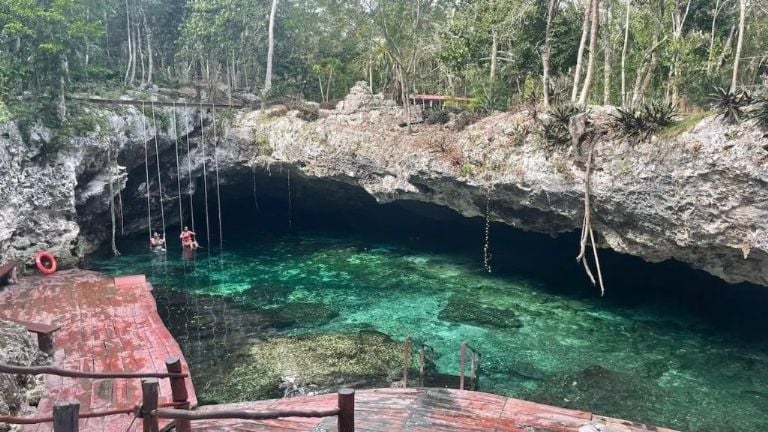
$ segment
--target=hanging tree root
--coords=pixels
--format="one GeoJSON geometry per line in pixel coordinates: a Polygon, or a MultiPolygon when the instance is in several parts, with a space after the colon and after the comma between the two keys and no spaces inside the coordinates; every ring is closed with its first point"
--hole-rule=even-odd
{"type": "Polygon", "coordinates": [[[605,292],[597,248],[591,223],[590,186],[591,170],[595,141],[593,141],[590,147],[587,158],[585,178],[585,186],[584,215],[580,243],[580,251],[577,257],[577,262],[581,262],[589,279],[593,285],[598,285],[587,261],[586,252],[587,240],[591,243],[595,264],[596,271],[598,278],[597,278],[602,296],[605,292]]]}
{"type": "Polygon", "coordinates": [[[110,204],[111,219],[112,231],[112,240],[111,245],[114,256],[119,256],[120,254],[116,246],[116,222],[115,203],[114,192],[113,179],[115,174],[111,160],[111,154],[109,146],[107,149],[107,163],[110,175],[109,182],[110,204]]]}

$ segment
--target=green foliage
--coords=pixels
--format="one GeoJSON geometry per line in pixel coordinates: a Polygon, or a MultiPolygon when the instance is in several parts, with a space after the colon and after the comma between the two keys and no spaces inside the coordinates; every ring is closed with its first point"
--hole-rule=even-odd
{"type": "Polygon", "coordinates": [[[473,165],[469,163],[465,163],[461,168],[461,174],[466,177],[473,175],[474,171],[474,167],[473,165]]]}
{"type": "Polygon", "coordinates": [[[683,118],[677,122],[664,128],[661,132],[660,137],[667,138],[674,137],[689,131],[701,121],[708,116],[712,115],[712,112],[708,111],[703,111],[701,112],[694,113],[683,118]]]}
{"type": "Polygon", "coordinates": [[[743,108],[752,103],[753,99],[747,91],[732,92],[721,87],[715,87],[714,91],[711,95],[714,107],[719,113],[727,124],[734,124],[741,121],[743,116],[743,108]]]}
{"type": "Polygon", "coordinates": [[[551,149],[567,147],[571,142],[571,136],[569,130],[569,124],[571,117],[584,111],[581,108],[569,102],[553,106],[548,113],[550,117],[541,121],[542,130],[542,134],[545,141],[551,149]]]}
{"type": "Polygon", "coordinates": [[[756,119],[756,123],[762,128],[768,130],[768,100],[763,100],[757,108],[754,114],[754,118],[756,119]]]}
{"type": "Polygon", "coordinates": [[[552,118],[566,127],[568,126],[571,117],[584,111],[581,108],[574,104],[569,102],[553,106],[549,111],[549,114],[552,118]]]}
{"type": "Polygon", "coordinates": [[[297,111],[298,113],[297,117],[305,121],[309,122],[313,122],[319,118],[319,111],[318,107],[303,102],[297,101],[286,103],[286,108],[290,111],[297,111]]]}
{"type": "Polygon", "coordinates": [[[467,127],[475,123],[483,118],[485,116],[481,113],[472,111],[465,111],[458,115],[454,120],[453,128],[457,131],[463,131],[467,127]]]}
{"type": "Polygon", "coordinates": [[[676,111],[669,103],[654,101],[642,104],[638,109],[618,109],[614,116],[614,121],[620,128],[622,135],[634,140],[647,140],[650,136],[675,123],[676,111]]]}
{"type": "Polygon", "coordinates": [[[256,155],[271,155],[273,151],[270,143],[269,136],[265,133],[261,131],[255,130],[253,133],[253,144],[256,150],[256,155]]]}
{"type": "Polygon", "coordinates": [[[423,110],[422,116],[426,124],[444,124],[450,121],[450,116],[449,112],[438,107],[433,108],[428,108],[423,110]]]}

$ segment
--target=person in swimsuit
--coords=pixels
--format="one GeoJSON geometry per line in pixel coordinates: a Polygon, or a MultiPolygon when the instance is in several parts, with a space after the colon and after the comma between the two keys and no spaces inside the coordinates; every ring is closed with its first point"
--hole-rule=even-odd
{"type": "Polygon", "coordinates": [[[196,249],[200,246],[195,239],[196,234],[192,231],[190,231],[186,225],[180,235],[181,242],[184,248],[196,249]]]}
{"type": "Polygon", "coordinates": [[[161,235],[156,232],[150,238],[150,246],[153,250],[160,251],[165,251],[165,238],[160,236],[161,235]]]}

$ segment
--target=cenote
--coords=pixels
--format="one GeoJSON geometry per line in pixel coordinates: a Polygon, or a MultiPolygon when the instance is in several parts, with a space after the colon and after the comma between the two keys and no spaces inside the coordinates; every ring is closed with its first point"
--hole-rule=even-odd
{"type": "MultiPolygon", "coordinates": [[[[478,386],[484,391],[688,431],[718,432],[768,430],[768,343],[768,317],[762,312],[768,299],[768,288],[729,284],[676,262],[650,264],[632,257],[601,251],[607,291],[603,298],[587,281],[576,261],[578,234],[565,235],[555,239],[494,223],[491,228],[492,273],[486,272],[483,263],[484,220],[463,218],[443,208],[408,201],[380,205],[352,188],[338,188],[339,197],[308,187],[294,189],[289,214],[283,176],[259,183],[258,199],[233,187],[223,188],[223,248],[218,247],[218,222],[211,206],[211,239],[208,245],[202,202],[196,203],[196,229],[205,248],[186,258],[175,241],[179,227],[168,227],[171,247],[165,256],[148,252],[144,235],[119,239],[120,258],[100,253],[88,259],[87,267],[111,274],[147,273],[154,286],[159,312],[189,360],[201,403],[282,396],[245,383],[263,372],[251,350],[271,346],[286,358],[306,356],[306,346],[268,345],[289,336],[355,334],[386,335],[399,343],[406,337],[429,344],[436,350],[431,375],[458,375],[458,345],[466,340],[484,354],[478,386]],[[253,375],[227,381],[227,372],[237,368],[253,375]]],[[[386,386],[388,377],[360,379],[359,386],[386,386]]]]}

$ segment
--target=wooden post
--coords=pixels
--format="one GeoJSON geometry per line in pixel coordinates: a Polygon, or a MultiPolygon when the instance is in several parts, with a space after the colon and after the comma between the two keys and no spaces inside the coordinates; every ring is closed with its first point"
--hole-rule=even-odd
{"type": "Polygon", "coordinates": [[[424,379],[425,357],[425,348],[424,344],[422,344],[420,350],[420,355],[419,360],[420,368],[419,372],[420,374],[419,383],[420,387],[424,387],[424,379]]]}
{"type": "Polygon", "coordinates": [[[338,391],[338,405],[339,409],[338,420],[338,432],[354,432],[355,430],[354,420],[355,400],[355,390],[350,388],[345,388],[338,391]]]}
{"type": "Polygon", "coordinates": [[[404,352],[403,375],[403,388],[407,388],[408,380],[408,374],[410,363],[410,348],[411,342],[410,338],[405,338],[404,345],[404,352]]]}
{"type": "Polygon", "coordinates": [[[462,342],[460,350],[460,380],[459,389],[464,391],[465,377],[465,372],[466,342],[462,342]]]}
{"type": "Polygon", "coordinates": [[[39,349],[43,352],[47,354],[52,355],[54,346],[53,341],[53,335],[49,333],[38,333],[37,335],[38,345],[39,349]]]}
{"type": "MultiPolygon", "coordinates": [[[[188,398],[188,393],[185,381],[185,378],[169,378],[170,382],[173,402],[184,402],[186,405],[175,407],[178,409],[189,409],[188,398]]],[[[182,373],[182,368],[180,360],[175,357],[171,357],[165,360],[167,371],[170,373],[182,373]]],[[[191,432],[191,425],[189,420],[175,420],[175,430],[178,432],[191,432]]]]}
{"type": "Polygon", "coordinates": [[[471,351],[470,362],[470,390],[474,391],[475,389],[475,360],[476,354],[474,350],[471,351]]]}
{"type": "Polygon", "coordinates": [[[158,408],[158,392],[159,382],[157,378],[146,378],[142,380],[142,404],[141,411],[143,422],[143,432],[159,432],[159,428],[158,419],[151,413],[158,408]]]}
{"type": "Polygon", "coordinates": [[[78,428],[79,410],[80,406],[79,402],[74,401],[70,402],[55,402],[53,410],[53,432],[78,432],[78,428]]]}

